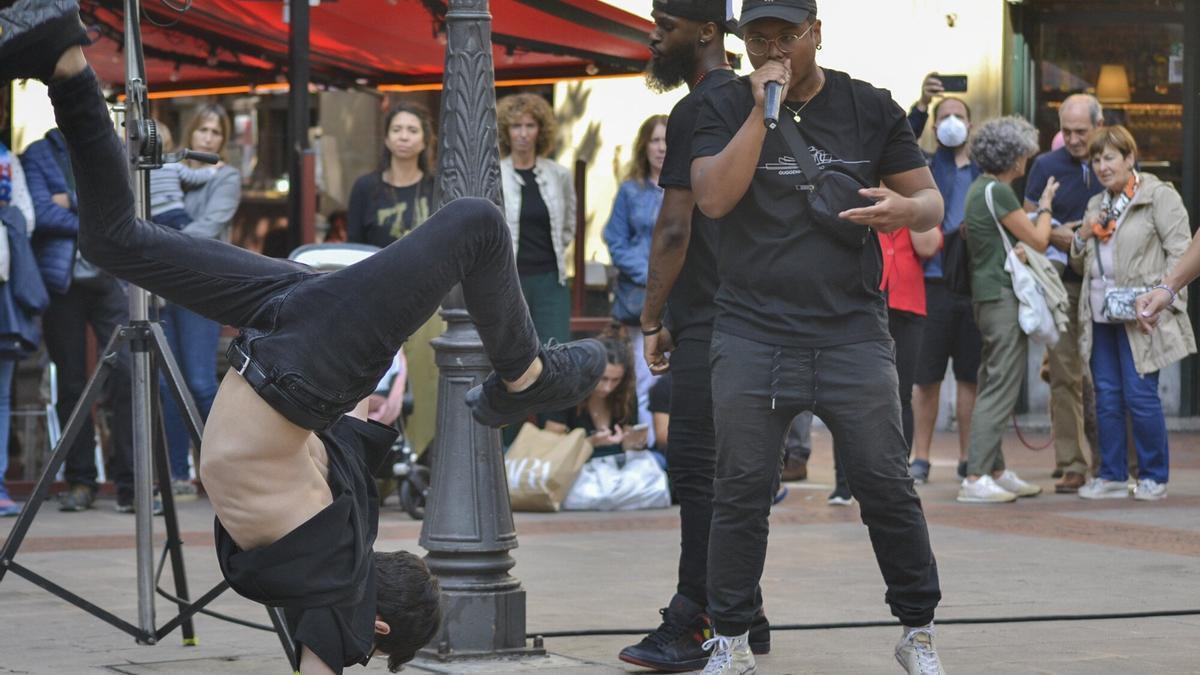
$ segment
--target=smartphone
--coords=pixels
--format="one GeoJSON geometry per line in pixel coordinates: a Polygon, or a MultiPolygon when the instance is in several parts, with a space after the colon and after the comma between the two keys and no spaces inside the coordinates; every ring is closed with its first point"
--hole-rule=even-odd
{"type": "Polygon", "coordinates": [[[968,75],[938,75],[937,77],[941,82],[945,92],[952,93],[959,93],[966,92],[968,88],[968,75]]]}

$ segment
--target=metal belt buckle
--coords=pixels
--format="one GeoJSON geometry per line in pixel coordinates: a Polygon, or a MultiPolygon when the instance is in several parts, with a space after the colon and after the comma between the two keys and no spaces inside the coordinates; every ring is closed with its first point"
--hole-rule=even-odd
{"type": "Polygon", "coordinates": [[[236,369],[237,375],[244,377],[244,373],[248,368],[250,364],[250,358],[244,351],[239,348],[235,348],[238,354],[240,354],[244,360],[242,365],[236,369]]]}

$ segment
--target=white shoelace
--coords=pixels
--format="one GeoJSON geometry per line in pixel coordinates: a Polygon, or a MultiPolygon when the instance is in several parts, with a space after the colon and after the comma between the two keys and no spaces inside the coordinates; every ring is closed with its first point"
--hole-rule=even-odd
{"type": "Polygon", "coordinates": [[[914,630],[907,635],[906,640],[913,646],[917,659],[918,668],[923,675],[939,675],[939,661],[935,650],[932,646],[933,630],[928,628],[914,630]],[[930,643],[926,643],[915,639],[917,635],[923,633],[929,637],[930,643]]]}
{"type": "Polygon", "coordinates": [[[713,652],[703,672],[709,675],[719,673],[728,665],[732,663],[733,642],[731,638],[719,635],[715,635],[714,637],[703,642],[701,646],[703,650],[713,652]]]}

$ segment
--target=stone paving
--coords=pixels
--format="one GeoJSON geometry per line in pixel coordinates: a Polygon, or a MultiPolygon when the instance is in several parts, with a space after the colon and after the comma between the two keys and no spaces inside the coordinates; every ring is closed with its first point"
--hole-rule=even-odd
{"type": "MultiPolygon", "coordinates": [[[[1200,673],[1200,615],[1104,620],[952,625],[954,619],[1200,609],[1200,433],[1173,434],[1170,497],[1163,502],[1089,501],[1052,493],[1052,451],[1029,452],[1011,435],[1004,443],[1010,466],[1051,493],[1010,505],[982,506],[955,503],[956,436],[937,434],[932,482],[921,489],[944,589],[937,643],[948,673],[1200,673]]],[[[527,590],[529,634],[596,629],[651,628],[672,591],[678,543],[675,509],[629,513],[519,514],[515,572],[527,590]]],[[[184,648],[176,631],[157,646],[141,646],[121,632],[10,573],[0,583],[0,673],[285,673],[288,667],[274,635],[202,616],[195,621],[199,645],[184,648]]],[[[763,583],[769,618],[778,626],[889,620],[879,573],[856,507],[838,508],[824,504],[833,479],[827,433],[818,430],[809,481],[790,484],[791,495],[773,512],[770,547],[763,583]]],[[[35,523],[16,560],[132,622],[137,615],[132,517],[113,513],[111,498],[85,514],[63,514],[48,504],[35,523]]],[[[899,673],[891,654],[898,627],[775,630],[771,655],[759,658],[760,673],[899,673]]],[[[412,672],[518,672],[613,673],[638,671],[616,659],[617,651],[636,636],[547,637],[548,659],[436,666],[426,662],[408,666],[412,672]]],[[[212,549],[211,508],[204,499],[179,505],[190,591],[197,596],[221,580],[212,549]]],[[[381,521],[379,548],[417,549],[418,524],[388,505],[381,521]]],[[[261,607],[228,592],[211,605],[214,610],[257,623],[267,621],[261,607]]],[[[160,623],[170,618],[171,603],[161,599],[156,606],[160,623]]],[[[0,534],[6,534],[13,520],[0,521],[0,534]]],[[[365,670],[387,672],[378,660],[365,670]]],[[[168,569],[161,586],[172,588],[168,569]]]]}

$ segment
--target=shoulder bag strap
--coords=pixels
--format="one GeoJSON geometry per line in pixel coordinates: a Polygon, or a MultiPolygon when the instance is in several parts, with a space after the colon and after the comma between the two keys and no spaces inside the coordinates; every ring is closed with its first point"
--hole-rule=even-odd
{"type": "Polygon", "coordinates": [[[1108,279],[1103,266],[1101,249],[1098,237],[1093,237],[1093,241],[1096,255],[1096,260],[1102,280],[1108,285],[1108,279]]]}
{"type": "Polygon", "coordinates": [[[999,231],[1001,239],[1005,247],[1006,253],[1011,253],[1013,248],[1006,235],[1004,229],[997,216],[995,210],[992,190],[997,182],[991,182],[985,188],[985,200],[990,214],[999,231]]]}
{"type": "Polygon", "coordinates": [[[810,185],[819,174],[819,170],[810,153],[808,143],[799,130],[796,124],[787,120],[779,122],[777,127],[793,154],[798,167],[803,173],[810,185]]]}

